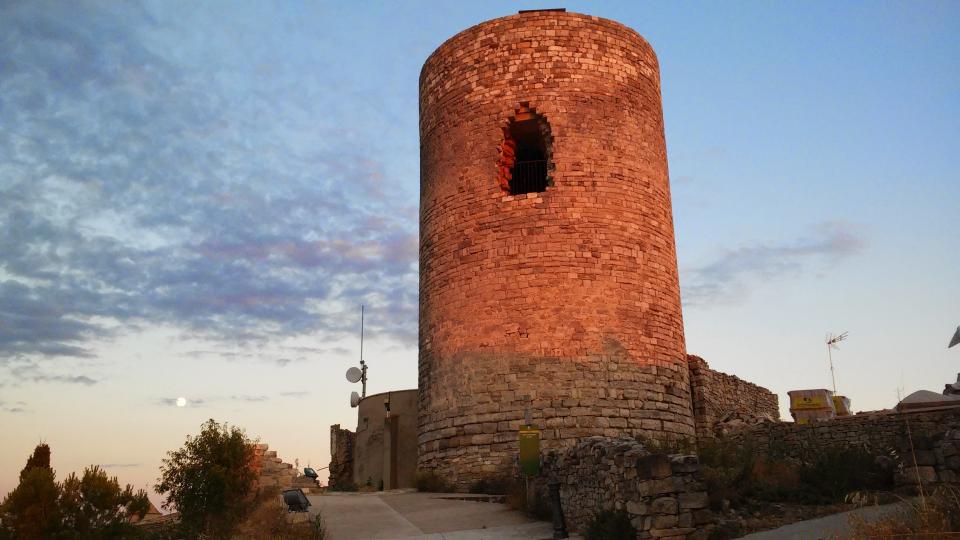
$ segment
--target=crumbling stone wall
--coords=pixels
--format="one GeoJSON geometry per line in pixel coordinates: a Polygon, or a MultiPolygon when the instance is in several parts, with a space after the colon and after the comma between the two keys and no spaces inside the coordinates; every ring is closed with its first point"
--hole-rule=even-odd
{"type": "Polygon", "coordinates": [[[750,442],[762,451],[774,450],[779,454],[801,460],[808,458],[816,452],[832,446],[861,447],[876,455],[892,456],[900,463],[902,471],[897,477],[898,484],[915,484],[921,481],[925,484],[960,482],[960,407],[939,410],[902,412],[886,411],[838,418],[812,424],[781,423],[757,425],[728,435],[729,439],[744,443],[750,442]]]}
{"type": "Polygon", "coordinates": [[[331,460],[329,466],[329,478],[328,485],[333,489],[350,487],[353,483],[354,453],[356,434],[348,429],[341,429],[339,424],[330,426],[330,444],[331,460]]]}
{"type": "MultiPolygon", "coordinates": [[[[699,472],[696,456],[651,454],[636,439],[622,438],[589,437],[570,449],[549,454],[544,461],[542,478],[556,478],[560,483],[562,506],[569,529],[583,533],[596,515],[605,510],[624,510],[639,533],[637,538],[706,539],[715,520],[708,506],[708,497],[699,472]]],[[[541,496],[546,497],[546,483],[543,479],[537,486],[541,496]]]]}
{"type": "Polygon", "coordinates": [[[314,480],[302,475],[292,464],[286,463],[278,456],[276,450],[269,450],[269,445],[262,443],[254,444],[254,468],[258,470],[257,488],[276,488],[280,490],[299,488],[308,493],[319,491],[318,483],[314,480]]]}
{"type": "Polygon", "coordinates": [[[726,421],[732,416],[761,419],[780,420],[778,396],[767,389],[743,380],[734,375],[730,375],[710,369],[706,361],[696,355],[688,355],[692,401],[697,437],[714,437],[717,422],[726,421]]]}
{"type": "Polygon", "coordinates": [[[527,410],[543,432],[543,448],[567,447],[588,436],[642,435],[656,439],[694,434],[682,320],[657,58],[651,46],[636,32],[616,22],[575,13],[538,10],[484,22],[450,38],[426,60],[420,78],[421,196],[420,203],[419,467],[437,472],[463,489],[486,475],[510,472],[517,450],[517,432],[527,410]],[[498,150],[511,119],[534,113],[549,128],[548,175],[552,183],[542,192],[514,195],[503,193],[498,150]]]}

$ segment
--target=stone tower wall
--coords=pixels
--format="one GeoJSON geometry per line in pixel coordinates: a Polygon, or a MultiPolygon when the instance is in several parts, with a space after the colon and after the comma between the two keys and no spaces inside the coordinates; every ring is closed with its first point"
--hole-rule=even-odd
{"type": "Polygon", "coordinates": [[[420,76],[421,187],[420,248],[419,466],[442,474],[462,488],[484,476],[509,472],[516,458],[517,432],[528,408],[546,449],[572,445],[585,436],[643,435],[654,438],[694,435],[682,322],[657,61],[651,46],[636,32],[616,22],[572,13],[539,10],[484,22],[449,39],[427,59],[420,76]],[[551,184],[544,192],[512,196],[503,191],[498,169],[504,128],[516,114],[533,113],[545,120],[551,184]]]}

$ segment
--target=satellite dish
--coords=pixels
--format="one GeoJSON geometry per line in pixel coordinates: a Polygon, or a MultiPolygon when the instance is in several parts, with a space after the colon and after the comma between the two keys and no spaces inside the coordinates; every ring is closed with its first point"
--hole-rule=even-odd
{"type": "Polygon", "coordinates": [[[956,345],[960,344],[960,326],[958,326],[956,331],[951,340],[948,346],[948,348],[950,348],[956,345]]]}
{"type": "Polygon", "coordinates": [[[358,406],[360,401],[360,397],[358,393],[356,391],[352,392],[351,391],[350,401],[351,407],[355,407],[354,408],[358,406]]]}
{"type": "Polygon", "coordinates": [[[346,378],[350,383],[355,383],[361,380],[362,376],[362,371],[358,368],[354,367],[350,367],[346,373],[346,378]]]}

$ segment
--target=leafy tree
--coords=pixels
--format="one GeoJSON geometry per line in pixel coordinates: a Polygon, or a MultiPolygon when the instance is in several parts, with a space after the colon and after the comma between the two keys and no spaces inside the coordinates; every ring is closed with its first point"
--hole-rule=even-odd
{"type": "Polygon", "coordinates": [[[122,491],[115,476],[111,478],[97,465],[85,469],[81,479],[72,473],[61,485],[60,504],[64,529],[72,531],[71,536],[77,538],[123,538],[132,534],[132,526],[129,522],[132,516],[142,517],[150,507],[145,490],[139,490],[135,493],[129,484],[122,491]]]}
{"type": "Polygon", "coordinates": [[[169,452],[161,467],[161,475],[156,486],[156,492],[167,495],[164,508],[176,508],[180,515],[180,522],[184,534],[193,537],[203,534],[216,538],[229,538],[237,522],[251,510],[255,497],[254,491],[257,475],[253,445],[242,430],[210,419],[202,427],[200,434],[195,437],[188,437],[182,448],[169,452]]]}
{"type": "Polygon", "coordinates": [[[55,480],[55,474],[50,465],[50,449],[47,444],[37,446],[20,475],[20,484],[0,503],[0,539],[12,538],[29,540],[53,538],[76,539],[101,539],[128,538],[136,533],[128,518],[134,515],[143,516],[149,505],[145,492],[141,490],[135,495],[129,485],[122,491],[116,478],[110,478],[97,466],[87,467],[81,480],[73,473],[60,485],[55,480]]]}
{"type": "Polygon", "coordinates": [[[60,528],[60,516],[58,504],[59,487],[55,480],[55,473],[50,467],[50,450],[48,445],[42,443],[36,447],[19,476],[19,485],[6,496],[0,506],[0,538],[14,538],[28,540],[48,538],[56,534],[60,528]]]}

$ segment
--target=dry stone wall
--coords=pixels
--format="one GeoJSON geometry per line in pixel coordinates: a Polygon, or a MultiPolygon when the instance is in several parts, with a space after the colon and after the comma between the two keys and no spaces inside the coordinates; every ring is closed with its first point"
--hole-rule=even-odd
{"type": "Polygon", "coordinates": [[[727,374],[710,369],[706,361],[696,355],[688,355],[693,410],[696,424],[696,433],[698,437],[713,437],[716,433],[717,423],[735,420],[743,424],[764,419],[776,421],[780,419],[778,397],[767,389],[743,380],[736,376],[727,374]]]}
{"type": "Polygon", "coordinates": [[[856,447],[863,448],[875,455],[893,456],[899,463],[901,471],[896,479],[899,484],[927,484],[944,483],[955,484],[960,482],[960,407],[939,410],[903,412],[885,411],[839,418],[812,424],[782,423],[759,425],[728,435],[729,440],[752,444],[760,451],[770,451],[799,460],[804,460],[829,447],[856,447]]]}
{"type": "MultiPolygon", "coordinates": [[[[638,533],[637,538],[706,539],[716,519],[708,507],[708,498],[695,455],[650,454],[636,439],[621,438],[589,437],[568,450],[550,453],[544,461],[542,477],[559,480],[562,505],[569,529],[583,533],[598,513],[608,510],[627,512],[638,533]]],[[[541,496],[546,496],[546,483],[542,480],[538,486],[541,496]]]]}
{"type": "Polygon", "coordinates": [[[266,488],[275,488],[281,490],[296,488],[302,489],[306,493],[320,492],[320,488],[317,481],[301,475],[299,471],[290,464],[285,462],[277,456],[277,452],[269,449],[267,444],[262,443],[254,445],[254,468],[259,469],[257,486],[261,489],[266,488]]]}
{"type": "Polygon", "coordinates": [[[333,489],[350,489],[353,485],[354,451],[356,440],[356,434],[348,429],[341,429],[339,423],[330,427],[330,443],[331,461],[329,465],[329,478],[328,485],[333,489]]]}
{"type": "Polygon", "coordinates": [[[420,76],[421,202],[420,224],[419,467],[438,472],[462,488],[492,473],[507,473],[515,461],[517,433],[526,409],[543,432],[544,448],[570,446],[582,438],[597,435],[693,436],[694,430],[682,321],[657,59],[652,47],[636,32],[616,22],[575,13],[538,10],[484,22],[450,38],[427,59],[420,76]],[[505,195],[498,174],[505,126],[522,115],[535,115],[549,134],[547,153],[550,184],[544,192],[505,195]]]}

